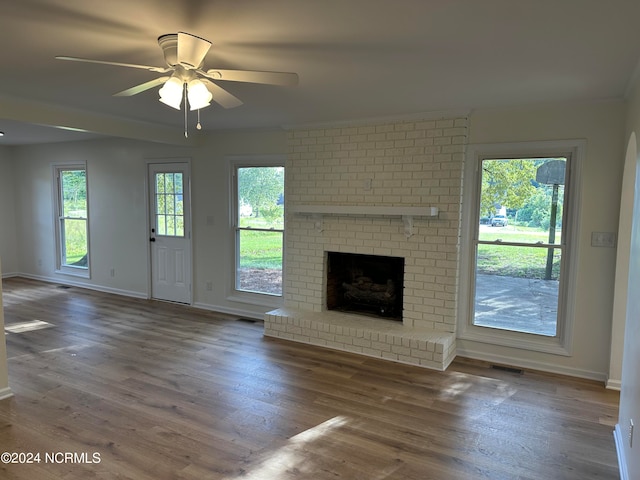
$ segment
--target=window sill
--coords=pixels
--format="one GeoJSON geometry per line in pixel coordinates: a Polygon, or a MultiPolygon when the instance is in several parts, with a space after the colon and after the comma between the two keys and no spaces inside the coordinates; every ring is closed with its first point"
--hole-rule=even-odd
{"type": "Polygon", "coordinates": [[[479,327],[470,325],[458,334],[458,339],[508,347],[564,356],[571,356],[571,351],[563,342],[559,337],[547,337],[539,335],[504,330],[488,327],[479,327]]]}
{"type": "Polygon", "coordinates": [[[229,301],[273,308],[278,308],[283,306],[283,297],[278,295],[265,294],[259,293],[254,293],[236,290],[225,298],[229,301]]]}
{"type": "Polygon", "coordinates": [[[81,270],[70,267],[68,268],[62,267],[64,268],[56,269],[55,272],[57,274],[71,276],[89,279],[91,278],[90,271],[86,270],[81,270]]]}

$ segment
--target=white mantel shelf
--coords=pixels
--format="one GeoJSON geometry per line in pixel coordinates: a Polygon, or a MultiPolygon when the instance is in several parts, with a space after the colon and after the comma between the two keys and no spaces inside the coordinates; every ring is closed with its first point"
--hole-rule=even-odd
{"type": "Polygon", "coordinates": [[[323,215],[330,215],[374,216],[396,216],[401,217],[404,223],[405,231],[405,235],[408,239],[413,233],[413,217],[437,217],[439,208],[431,206],[423,206],[419,207],[409,206],[361,206],[339,205],[291,205],[288,210],[296,214],[308,214],[314,217],[316,230],[321,232],[323,229],[323,215]]]}
{"type": "Polygon", "coordinates": [[[338,205],[294,205],[289,207],[293,213],[308,214],[345,215],[360,215],[381,216],[385,215],[394,216],[438,216],[438,208],[429,206],[423,207],[401,206],[360,206],[338,205]]]}

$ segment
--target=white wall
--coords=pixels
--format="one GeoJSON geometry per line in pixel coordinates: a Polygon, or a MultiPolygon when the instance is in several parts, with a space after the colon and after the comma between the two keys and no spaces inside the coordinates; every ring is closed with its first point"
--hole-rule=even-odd
{"type": "Polygon", "coordinates": [[[20,186],[17,192],[16,225],[19,240],[19,263],[15,268],[28,276],[67,283],[80,283],[103,290],[143,297],[149,296],[147,209],[145,186],[147,160],[168,158],[190,158],[192,167],[193,256],[194,263],[194,303],[201,307],[255,316],[260,316],[268,308],[229,299],[233,251],[229,219],[230,197],[229,158],[235,155],[284,154],[286,146],[285,133],[278,131],[212,134],[199,147],[184,147],[121,139],[96,140],[16,147],[12,156],[14,184],[20,186]],[[55,274],[55,244],[53,215],[52,164],[86,161],[89,185],[91,280],[55,274]],[[207,281],[213,282],[213,291],[206,291],[205,285],[207,281]],[[111,269],[115,269],[115,277],[110,276],[111,269]],[[207,219],[213,219],[213,225],[208,224],[207,219]]]}
{"type": "Polygon", "coordinates": [[[609,372],[607,383],[608,388],[621,389],[624,336],[627,311],[629,267],[631,245],[631,236],[634,210],[637,155],[635,134],[632,133],[628,141],[624,164],[619,213],[619,223],[617,239],[617,249],[613,304],[611,342],[609,372]]]}
{"type": "Polygon", "coordinates": [[[640,478],[640,456],[638,452],[640,445],[640,433],[636,431],[634,437],[634,445],[631,449],[628,440],[629,421],[633,419],[637,431],[640,424],[640,350],[640,298],[637,293],[640,288],[640,159],[637,154],[640,150],[640,146],[637,142],[640,134],[640,82],[636,82],[635,87],[630,97],[627,116],[626,132],[629,140],[635,140],[636,144],[629,144],[630,156],[635,154],[636,168],[634,173],[634,200],[632,229],[630,241],[628,288],[629,294],[627,298],[622,369],[622,384],[618,423],[616,427],[616,440],[619,458],[621,462],[622,478],[627,479],[640,478]]]}
{"type": "Polygon", "coordinates": [[[574,139],[587,139],[586,159],[582,169],[582,186],[580,229],[578,233],[579,251],[573,346],[573,355],[568,357],[514,349],[465,340],[458,340],[458,354],[506,362],[516,365],[605,380],[609,369],[609,360],[616,248],[591,248],[591,232],[617,232],[621,179],[623,167],[623,140],[625,103],[618,101],[603,101],[595,103],[575,105],[557,105],[507,109],[488,109],[475,111],[470,115],[469,144],[574,139]]]}
{"type": "Polygon", "coordinates": [[[18,271],[17,246],[15,210],[15,201],[14,178],[11,157],[12,149],[8,147],[0,147],[0,258],[3,262],[5,275],[9,275],[18,271]]]}
{"type": "Polygon", "coordinates": [[[192,168],[193,189],[194,257],[195,278],[194,295],[196,306],[207,308],[215,305],[217,310],[225,312],[227,308],[236,309],[245,309],[248,316],[251,312],[263,313],[273,308],[273,304],[267,308],[262,295],[245,295],[246,304],[236,301],[239,295],[232,296],[230,275],[234,267],[234,237],[231,230],[231,170],[230,161],[239,157],[247,158],[277,155],[286,157],[286,133],[281,131],[247,133],[235,132],[208,136],[194,161],[192,168]],[[207,281],[213,283],[213,291],[207,291],[205,287],[207,281]],[[264,302],[253,306],[253,302],[264,302]]]}

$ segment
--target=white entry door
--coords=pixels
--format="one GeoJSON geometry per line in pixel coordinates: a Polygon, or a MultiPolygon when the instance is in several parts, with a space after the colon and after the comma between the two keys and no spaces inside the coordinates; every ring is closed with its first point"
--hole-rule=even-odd
{"type": "Polygon", "coordinates": [[[152,298],[182,303],[191,304],[191,279],[192,275],[191,252],[190,185],[189,165],[185,163],[151,163],[149,167],[150,219],[150,240],[152,292],[152,298]]]}

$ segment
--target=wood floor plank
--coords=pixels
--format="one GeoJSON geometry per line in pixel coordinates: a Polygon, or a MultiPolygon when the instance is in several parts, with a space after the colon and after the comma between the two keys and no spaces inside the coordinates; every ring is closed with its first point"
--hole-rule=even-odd
{"type": "Polygon", "coordinates": [[[1,479],[250,480],[290,479],[441,480],[489,479],[494,480],[612,479],[619,478],[612,429],[620,396],[596,382],[530,371],[520,374],[494,369],[487,363],[458,359],[445,373],[264,337],[262,323],[241,321],[237,317],[166,303],[129,298],[76,288],[65,288],[20,277],[3,280],[6,325],[16,326],[37,320],[51,324],[44,328],[7,334],[10,382],[15,397],[0,402],[0,452],[99,454],[100,463],[72,462],[25,464],[0,464],[1,479]]]}

